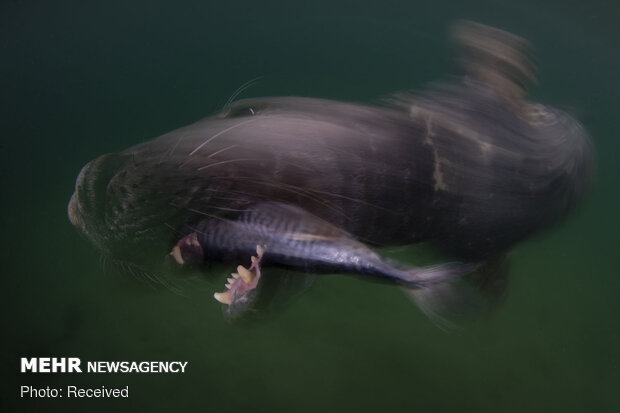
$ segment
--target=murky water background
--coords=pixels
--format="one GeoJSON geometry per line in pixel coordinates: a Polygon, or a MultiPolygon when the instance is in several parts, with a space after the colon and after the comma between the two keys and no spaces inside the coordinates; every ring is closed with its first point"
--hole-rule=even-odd
{"type": "Polygon", "coordinates": [[[267,412],[320,411],[617,411],[620,407],[620,266],[618,262],[620,156],[618,130],[620,54],[620,9],[613,1],[486,1],[468,2],[446,1],[310,6],[289,2],[274,5],[263,2],[125,2],[113,3],[7,1],[0,4],[0,139],[3,369],[2,410],[167,411],[267,412]],[[533,42],[539,68],[539,85],[531,92],[534,99],[564,107],[582,119],[594,138],[599,158],[598,178],[592,195],[582,209],[561,227],[519,246],[513,254],[510,294],[503,308],[493,317],[476,323],[462,332],[445,333],[425,318],[398,289],[342,276],[326,276],[282,315],[254,326],[231,326],[221,318],[219,305],[210,296],[220,287],[199,279],[184,281],[185,295],[154,288],[101,264],[99,254],[70,227],[65,210],[81,165],[104,152],[119,150],[203,117],[219,109],[238,86],[257,76],[264,77],[243,96],[300,95],[369,102],[398,90],[421,87],[449,72],[453,66],[446,31],[456,18],[472,19],[517,33],[533,42]],[[188,360],[188,372],[181,375],[19,374],[21,356],[75,356],[87,360],[188,360]],[[19,386],[130,386],[129,400],[19,400],[19,386]]]}

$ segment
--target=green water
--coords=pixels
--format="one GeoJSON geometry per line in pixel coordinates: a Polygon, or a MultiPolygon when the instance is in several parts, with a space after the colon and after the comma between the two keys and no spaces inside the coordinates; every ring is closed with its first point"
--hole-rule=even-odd
{"type": "Polygon", "coordinates": [[[620,89],[620,10],[614,1],[488,1],[469,2],[447,1],[310,5],[238,1],[225,5],[212,2],[82,2],[4,1],[0,6],[0,150],[2,287],[2,411],[173,411],[266,412],[382,411],[603,412],[620,411],[620,285],[618,205],[620,182],[618,120],[620,89]],[[225,323],[211,292],[220,287],[199,279],[187,283],[184,295],[156,289],[101,265],[98,253],[79,236],[66,219],[66,207],[80,166],[102,153],[118,150],[199,119],[220,108],[239,85],[260,75],[263,79],[243,96],[301,95],[369,102],[396,90],[422,87],[453,68],[446,29],[457,18],[472,19],[520,34],[534,43],[540,79],[531,96],[568,109],[582,119],[593,136],[599,160],[596,185],[587,203],[561,227],[517,247],[513,255],[510,294],[499,313],[460,332],[444,332],[427,320],[397,289],[341,276],[325,277],[283,314],[256,325],[241,327],[225,323]],[[83,360],[183,360],[189,362],[186,374],[20,374],[19,359],[25,356],[79,357],[83,360]],[[20,386],[130,387],[129,399],[19,399],[20,386]]]}

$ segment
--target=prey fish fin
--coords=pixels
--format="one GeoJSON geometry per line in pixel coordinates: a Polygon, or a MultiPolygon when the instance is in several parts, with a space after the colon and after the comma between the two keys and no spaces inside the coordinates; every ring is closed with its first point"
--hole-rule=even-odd
{"type": "Polygon", "coordinates": [[[480,264],[472,263],[451,262],[447,263],[420,267],[412,267],[403,271],[395,277],[396,282],[405,288],[410,289],[420,289],[429,288],[460,278],[477,269],[480,264]]]}
{"type": "Polygon", "coordinates": [[[506,256],[502,254],[491,258],[476,267],[472,272],[462,277],[452,277],[422,288],[403,288],[404,292],[410,297],[426,316],[441,328],[448,330],[457,329],[466,323],[493,312],[504,299],[508,280],[509,265],[506,256]]]}

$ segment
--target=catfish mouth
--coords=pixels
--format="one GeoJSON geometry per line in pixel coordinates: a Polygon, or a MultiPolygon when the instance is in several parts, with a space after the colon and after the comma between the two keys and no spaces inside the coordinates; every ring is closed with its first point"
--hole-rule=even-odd
{"type": "Polygon", "coordinates": [[[237,268],[237,272],[231,274],[231,278],[227,278],[226,291],[213,294],[214,298],[218,301],[230,307],[242,304],[249,304],[252,293],[257,287],[261,277],[260,263],[264,252],[264,248],[257,244],[256,251],[258,256],[251,256],[251,265],[248,269],[240,264],[237,268]]]}
{"type": "MultiPolygon", "coordinates": [[[[261,279],[261,263],[265,248],[260,245],[256,245],[256,256],[250,256],[251,265],[247,268],[242,265],[238,265],[236,271],[231,274],[225,285],[225,291],[214,293],[214,298],[225,306],[226,312],[232,315],[243,313],[252,306],[256,298],[257,288],[261,279]]],[[[172,249],[169,255],[173,257],[177,264],[182,265],[188,265],[201,263],[204,258],[204,251],[198,239],[198,234],[194,232],[182,238],[172,249]]]]}

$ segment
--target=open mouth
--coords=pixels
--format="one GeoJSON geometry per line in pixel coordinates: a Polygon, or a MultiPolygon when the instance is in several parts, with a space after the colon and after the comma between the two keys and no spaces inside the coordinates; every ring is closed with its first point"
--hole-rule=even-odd
{"type": "MultiPolygon", "coordinates": [[[[214,298],[221,303],[229,306],[244,303],[248,301],[250,296],[247,294],[256,289],[261,277],[261,270],[260,265],[265,250],[265,246],[256,245],[256,256],[251,256],[251,264],[248,269],[242,265],[237,266],[237,272],[232,273],[230,278],[227,277],[226,290],[222,292],[218,292],[214,294],[214,298]]],[[[179,265],[194,264],[202,261],[204,254],[202,247],[199,242],[197,233],[192,233],[182,238],[172,249],[170,254],[179,265]]]]}
{"type": "Polygon", "coordinates": [[[256,250],[257,256],[251,256],[251,264],[249,268],[239,265],[236,273],[231,273],[231,278],[227,278],[226,291],[215,293],[213,298],[222,303],[228,305],[242,303],[247,301],[248,293],[256,288],[261,276],[260,263],[264,253],[264,249],[261,245],[257,245],[256,250]]]}

